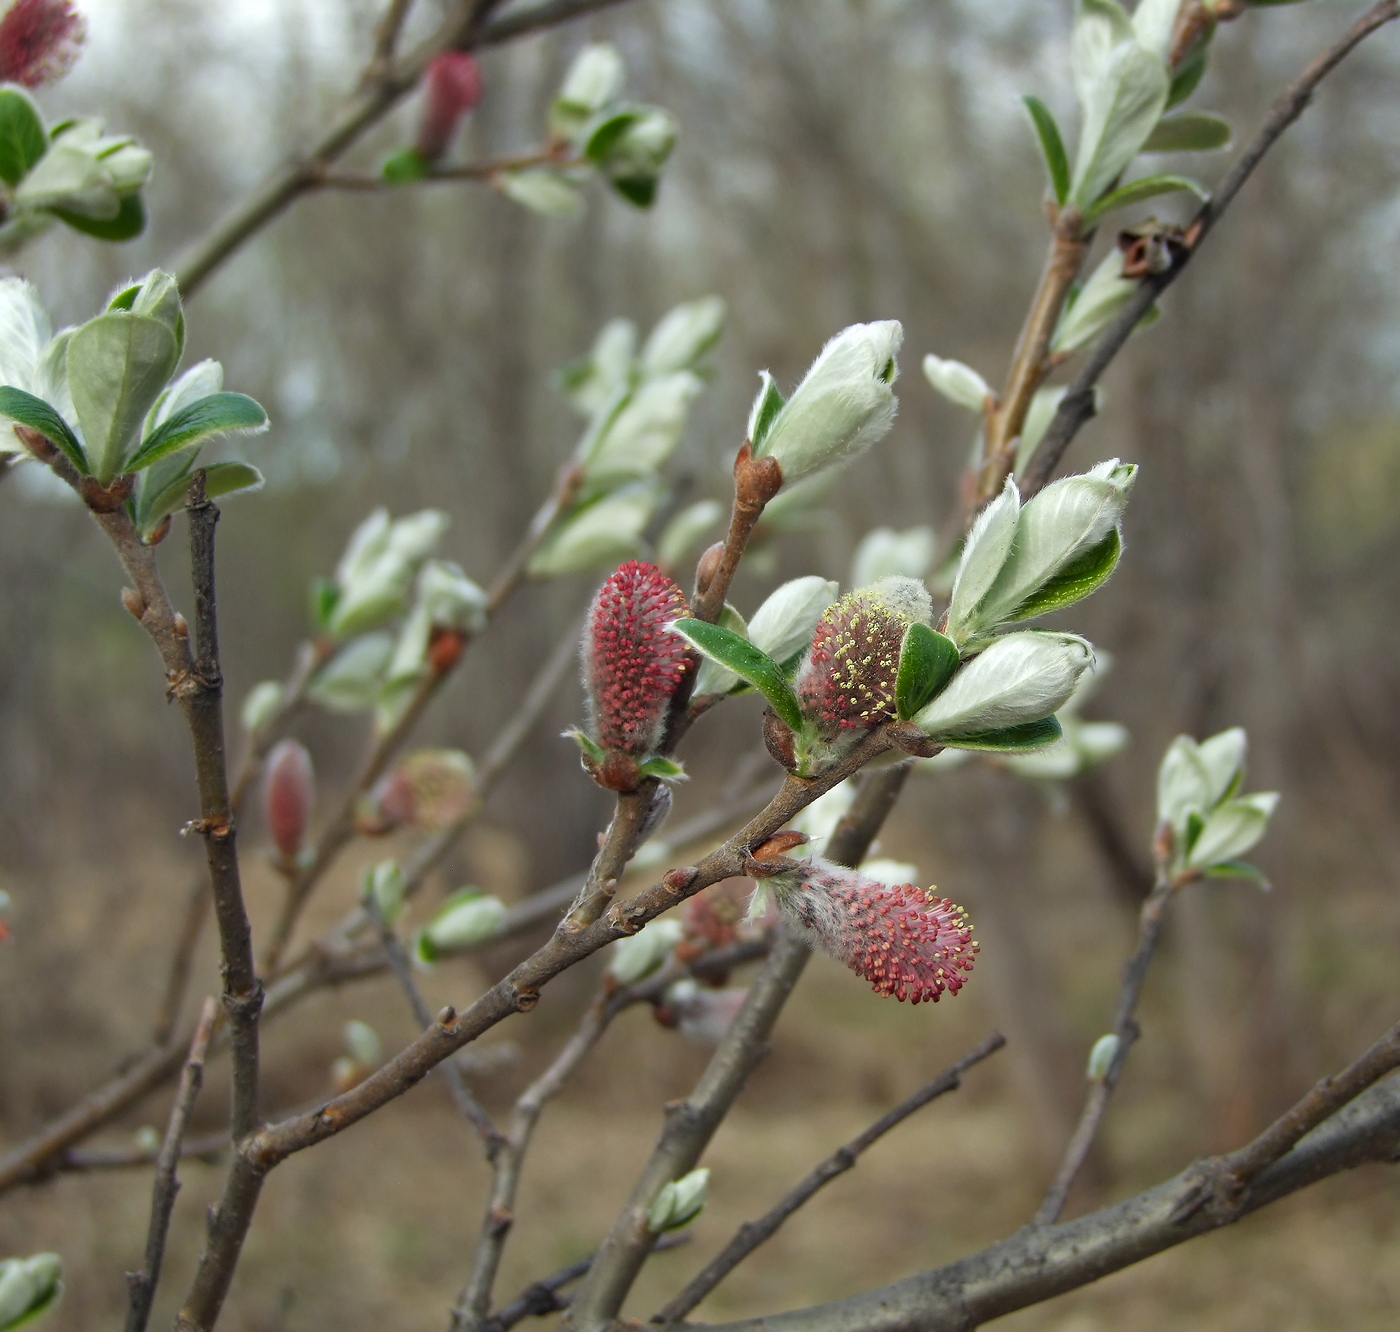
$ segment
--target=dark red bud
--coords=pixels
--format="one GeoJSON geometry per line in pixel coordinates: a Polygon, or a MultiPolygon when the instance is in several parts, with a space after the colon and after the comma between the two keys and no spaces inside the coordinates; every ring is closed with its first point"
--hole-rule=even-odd
{"type": "Polygon", "coordinates": [[[794,732],[770,709],[765,709],[762,734],[765,746],[774,760],[787,770],[792,771],[796,766],[794,732]]]}
{"type": "Polygon", "coordinates": [[[427,162],[437,161],[446,152],[462,118],[478,104],[482,97],[483,87],[479,66],[469,53],[461,51],[444,51],[432,59],[424,74],[424,98],[415,149],[427,162]]]}
{"type": "Polygon", "coordinates": [[[275,746],[268,757],[263,792],[265,817],[272,839],[286,861],[292,861],[302,847],[308,829],[315,796],[314,771],[309,751],[297,740],[284,739],[275,746]]]}

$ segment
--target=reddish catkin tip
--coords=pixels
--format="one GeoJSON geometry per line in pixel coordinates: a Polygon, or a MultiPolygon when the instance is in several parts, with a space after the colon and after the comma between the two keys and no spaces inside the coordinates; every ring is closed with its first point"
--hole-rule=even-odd
{"type": "Polygon", "coordinates": [[[290,862],[302,847],[308,829],[315,796],[314,771],[310,754],[300,742],[285,738],[275,746],[268,757],[263,787],[264,815],[273,841],[284,858],[290,862]]]}
{"type": "Polygon", "coordinates": [[[868,591],[856,591],[841,598],[820,620],[796,681],[797,696],[804,715],[829,737],[853,729],[867,730],[892,715],[900,649],[910,618],[868,591]]]}
{"type": "Polygon", "coordinates": [[[622,565],[603,585],[590,608],[583,647],[585,683],[593,738],[606,749],[639,758],[652,752],[661,739],[670,702],[693,664],[693,656],[684,641],[667,627],[690,611],[682,590],[656,566],[634,560],[622,565]]]}
{"type": "Polygon", "coordinates": [[[415,149],[427,161],[436,161],[445,153],[462,118],[480,102],[484,90],[479,66],[469,53],[461,51],[445,51],[434,57],[427,67],[423,78],[424,98],[415,149]]]}
{"type": "Polygon", "coordinates": [[[869,981],[875,991],[914,1003],[939,1000],[943,992],[958,994],[979,950],[963,908],[911,884],[890,886],[827,862],[813,861],[772,881],[780,910],[805,937],[869,981]]]}
{"type": "Polygon", "coordinates": [[[56,81],[66,73],[76,58],[86,32],[86,22],[70,0],[16,0],[0,19],[0,81],[14,82],[32,88],[56,81]]]}

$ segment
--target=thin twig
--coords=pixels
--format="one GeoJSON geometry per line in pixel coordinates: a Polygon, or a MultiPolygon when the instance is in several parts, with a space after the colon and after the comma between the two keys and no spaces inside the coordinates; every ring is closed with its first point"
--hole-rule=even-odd
{"type": "Polygon", "coordinates": [[[322,171],[315,183],[317,188],[357,191],[394,191],[404,187],[468,181],[491,183],[498,175],[546,166],[556,166],[562,169],[580,165],[579,160],[562,157],[558,148],[551,146],[532,153],[454,166],[434,167],[420,176],[407,180],[387,180],[383,176],[361,173],[322,171]]]}
{"type": "Polygon", "coordinates": [[[653,1324],[671,1324],[685,1317],[745,1258],[775,1234],[786,1221],[829,1182],[853,1167],[858,1157],[875,1142],[929,1102],[960,1087],[962,1075],[979,1062],[1001,1049],[1007,1041],[1000,1033],[993,1033],[964,1057],[938,1075],[822,1162],[758,1221],[744,1223],[727,1245],[685,1288],[650,1319],[653,1324]]]}
{"type": "Polygon", "coordinates": [[[185,1065],[164,1138],[156,1158],[156,1169],[152,1189],[152,1207],[142,1271],[128,1273],[129,1309],[125,1327],[127,1332],[145,1332],[159,1281],[166,1239],[176,1196],[180,1187],[176,1173],[188,1120],[202,1084],[204,1063],[218,1010],[215,1000],[211,998],[205,1001],[185,1065]]]}
{"type": "Polygon", "coordinates": [[[1023,494],[1031,496],[1047,484],[1066,448],[1081,428],[1094,414],[1094,386],[1161,293],[1175,281],[1271,147],[1307,107],[1318,84],[1365,38],[1400,15],[1400,0],[1381,0],[1352,25],[1337,43],[1315,59],[1274,103],[1260,131],[1237,159],[1210,199],[1199,209],[1171,266],[1162,273],[1146,277],[1126,305],[1095,343],[1092,353],[1071,384],[1021,478],[1023,494]]]}
{"type": "Polygon", "coordinates": [[[372,60],[367,71],[367,81],[384,77],[390,69],[402,29],[409,15],[414,0],[391,0],[377,30],[372,60]]]}
{"type": "Polygon", "coordinates": [[[1088,1156],[1114,1090],[1120,1078],[1131,1047],[1139,1035],[1135,1014],[1145,980],[1162,931],[1167,905],[1177,885],[1162,871],[1140,911],[1138,942],[1134,954],[1125,967],[1111,1031],[1117,1039],[1117,1047],[1104,1075],[1092,1084],[1079,1121],[1068,1145],[1061,1165],[1052,1184],[1034,1217],[1033,1224],[1044,1226],[1057,1221],[1065,1205],[1070,1188],[1088,1156]]]}
{"type": "MultiPolygon", "coordinates": [[[[572,1307],[571,1324],[578,1332],[594,1332],[615,1318],[657,1239],[648,1224],[650,1209],[660,1189],[695,1167],[748,1077],[767,1052],[770,1034],[811,954],[805,944],[784,931],[749,991],[748,996],[689,1097],[668,1107],[664,1128],[628,1199],[599,1250],[598,1257],[572,1307]]],[[[859,864],[900,792],[912,764],[907,761],[867,776],[852,807],[833,834],[826,854],[837,863],[859,864]]]]}
{"type": "MultiPolygon", "coordinates": [[[[410,962],[400,939],[385,918],[372,894],[366,894],[363,906],[375,929],[391,970],[407,1000],[415,1018],[421,1027],[427,1027],[434,1021],[433,1016],[413,976],[410,962]]],[[[481,1137],[488,1160],[493,1159],[503,1141],[502,1136],[467,1084],[464,1074],[452,1058],[439,1065],[439,1070],[459,1111],[481,1137]]]]}

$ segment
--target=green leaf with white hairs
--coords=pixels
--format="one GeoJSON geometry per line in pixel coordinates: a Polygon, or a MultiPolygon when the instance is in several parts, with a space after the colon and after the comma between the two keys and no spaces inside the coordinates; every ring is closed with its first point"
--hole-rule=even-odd
{"type": "Polygon", "coordinates": [[[1135,180],[1112,191],[1084,210],[1084,221],[1086,225],[1094,224],[1111,211],[1170,193],[1188,192],[1205,201],[1209,194],[1200,183],[1188,177],[1171,174],[1157,174],[1135,180]]]}
{"type": "Polygon", "coordinates": [[[952,749],[1015,754],[1038,750],[1054,744],[1062,738],[1061,722],[1053,715],[1042,719],[992,731],[957,736],[943,741],[945,746],[952,749]]]}
{"type": "Polygon", "coordinates": [[[1143,147],[1143,152],[1190,152],[1218,150],[1229,145],[1232,135],[1229,123],[1220,116],[1205,112],[1184,112],[1162,117],[1143,147]]]}
{"type": "MultiPolygon", "coordinates": [[[[735,674],[712,659],[706,657],[701,660],[692,689],[692,696],[697,697],[709,694],[737,693],[745,691],[750,687],[735,674]]],[[[716,619],[716,623],[746,639],[750,638],[748,625],[743,615],[731,603],[725,602],[716,619]]]]}
{"type": "Polygon", "coordinates": [[[756,454],[763,444],[772,425],[785,403],[784,398],[770,373],[765,370],[760,372],[761,387],[752,405],[746,431],[748,439],[756,454]]]}
{"type": "Polygon", "coordinates": [[[49,148],[49,140],[40,114],[34,102],[22,89],[13,85],[0,86],[0,178],[11,187],[17,186],[22,179],[38,162],[49,148]]]}
{"type": "Polygon", "coordinates": [[[606,751],[581,729],[575,727],[567,730],[562,734],[567,738],[571,739],[576,743],[584,757],[599,766],[607,759],[606,751]]]}
{"type": "Polygon", "coordinates": [[[62,1292],[62,1263],[58,1254],[42,1253],[25,1259],[13,1258],[0,1261],[0,1332],[9,1332],[31,1322],[53,1306],[62,1292]]]}
{"type": "Polygon", "coordinates": [[[64,454],[80,474],[89,474],[89,466],[81,445],[59,413],[48,403],[23,390],[9,386],[0,386],[0,416],[39,432],[64,454]]]}
{"type": "Polygon", "coordinates": [[[1061,354],[1076,350],[1090,342],[1111,323],[1137,290],[1138,281],[1122,275],[1123,255],[1115,248],[1106,255],[1061,314],[1051,341],[1050,351],[1061,354]]]}
{"type": "Polygon", "coordinates": [[[1277,793],[1257,793],[1225,801],[1207,815],[1201,832],[1192,842],[1186,861],[1187,867],[1203,869],[1224,862],[1235,860],[1254,847],[1263,838],[1279,798],[1277,793]]]}
{"type": "Polygon", "coordinates": [[[1117,0],[1078,0],[1071,35],[1071,73],[1076,93],[1082,107],[1086,105],[1113,51],[1122,43],[1137,40],[1131,19],[1117,0]]]}
{"type": "Polygon", "coordinates": [[[226,433],[260,432],[268,428],[268,418],[262,406],[249,396],[231,392],[221,392],[194,401],[168,418],[147,437],[126,465],[128,471],[137,471],[168,455],[226,433]]]}
{"type": "Polygon", "coordinates": [[[960,655],[957,646],[952,640],[926,625],[916,621],[910,624],[904,635],[896,677],[896,714],[902,720],[914,717],[947,683],[959,667],[960,655]]]}
{"type": "Polygon", "coordinates": [[[148,220],[143,196],[138,190],[118,196],[116,213],[109,217],[97,218],[55,205],[48,210],[68,227],[93,238],[109,242],[121,242],[133,239],[144,231],[148,220]]]}
{"type": "Polygon", "coordinates": [[[1182,0],[1139,0],[1132,16],[1133,29],[1137,42],[1151,52],[1165,65],[1171,53],[1174,33],[1179,13],[1182,7],[1182,0]]]}
{"type": "Polygon", "coordinates": [[[795,732],[801,729],[802,717],[796,696],[786,676],[777,662],[742,636],[720,626],[686,616],[669,626],[704,656],[717,662],[754,686],[767,700],[779,717],[795,732]]]}
{"type": "Polygon", "coordinates": [[[645,485],[626,488],[577,509],[558,523],[531,559],[527,570],[532,577],[543,578],[594,569],[632,557],[640,548],[642,535],[660,497],[654,486],[645,485]]]}
{"type": "Polygon", "coordinates": [[[1106,193],[1140,150],[1163,113],[1170,82],[1160,59],[1133,41],[1125,41],[1113,49],[1096,76],[1085,101],[1082,130],[1068,203],[1086,213],[1106,193]]]}
{"type": "Polygon", "coordinates": [[[1189,98],[1199,84],[1207,68],[1209,39],[1208,35],[1177,67],[1172,75],[1167,104],[1168,109],[1175,107],[1189,98]]]}
{"type": "Polygon", "coordinates": [[[96,317],[76,330],[68,344],[67,367],[74,405],[93,475],[105,487],[124,469],[134,440],[147,413],[172,375],[179,357],[179,342],[166,321],[155,317],[115,312],[96,317]]]}
{"type": "Polygon", "coordinates": [[[1027,94],[1022,100],[1032,120],[1045,160],[1053,193],[1058,204],[1063,205],[1067,199],[1070,183],[1070,171],[1066,149],[1057,124],[1048,107],[1040,99],[1027,94]]]}
{"type": "Polygon", "coordinates": [[[802,653],[810,643],[815,627],[828,607],[837,599],[839,588],[836,581],[811,575],[788,581],[774,590],[754,614],[747,627],[747,638],[780,665],[784,665],[802,653]]]}
{"type": "Polygon", "coordinates": [[[677,782],[687,780],[687,775],[681,763],[661,755],[653,755],[638,764],[638,771],[642,776],[656,778],[666,782],[677,782]]]}
{"type": "Polygon", "coordinates": [[[691,371],[683,370],[646,380],[626,396],[600,432],[589,442],[587,456],[582,460],[589,487],[608,491],[627,481],[651,477],[674,452],[686,424],[690,405],[703,387],[703,381],[691,371]]]}
{"type": "Polygon", "coordinates": [[[1242,783],[1247,753],[1247,737],[1243,728],[1231,728],[1198,744],[1193,738],[1183,735],[1176,737],[1168,748],[1159,767],[1157,793],[1158,821],[1168,823],[1183,835],[1191,814],[1203,816],[1238,791],[1242,783]]]}
{"type": "Polygon", "coordinates": [[[955,360],[943,359],[928,353],[922,363],[923,373],[932,387],[945,398],[977,414],[981,414],[991,390],[983,377],[970,367],[955,360]]]}
{"type": "Polygon", "coordinates": [[[1197,748],[1197,756],[1206,774],[1209,785],[1210,801],[1213,805],[1237,793],[1242,784],[1248,751],[1247,734],[1243,727],[1234,727],[1200,742],[1197,748]]]}
{"type": "Polygon", "coordinates": [[[1005,617],[1007,621],[1021,621],[1070,605],[1086,597],[1103,585],[1115,570],[1122,551],[1122,541],[1119,532],[1115,529],[1096,546],[1092,547],[1063,568],[1010,614],[1005,617]]]}
{"type": "MultiPolygon", "coordinates": [[[[135,507],[137,526],[144,537],[150,537],[159,527],[164,518],[184,506],[196,459],[192,456],[173,460],[177,465],[159,476],[159,465],[143,473],[142,482],[135,507]]],[[[239,460],[210,464],[204,468],[205,474],[206,498],[213,499],[259,489],[264,485],[264,478],[256,468],[239,460]]]]}
{"type": "Polygon", "coordinates": [[[711,295],[677,305],[664,315],[649,334],[640,356],[642,374],[652,376],[693,369],[718,340],[723,329],[726,308],[724,300],[719,296],[711,295]]]}
{"type": "Polygon", "coordinates": [[[982,509],[965,540],[953,586],[945,630],[948,636],[960,644],[972,636],[979,623],[977,613],[983,600],[997,579],[1011,551],[1016,534],[1020,509],[1020,495],[1013,478],[1008,478],[999,495],[982,509]]]}
{"type": "Polygon", "coordinates": [[[205,475],[206,494],[209,499],[228,497],[232,495],[261,489],[266,482],[259,470],[246,462],[231,460],[206,465],[204,469],[205,475]]]}

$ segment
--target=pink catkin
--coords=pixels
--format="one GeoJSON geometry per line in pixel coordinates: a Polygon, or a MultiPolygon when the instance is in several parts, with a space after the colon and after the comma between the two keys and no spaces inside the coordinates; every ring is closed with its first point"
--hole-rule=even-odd
{"type": "Polygon", "coordinates": [[[285,738],[273,748],[267,759],[263,789],[264,813],[270,835],[284,858],[290,860],[296,856],[304,842],[309,825],[315,798],[314,771],[310,754],[300,742],[285,738]]]}
{"type": "Polygon", "coordinates": [[[962,907],[911,884],[889,886],[838,866],[814,860],[773,880],[775,895],[782,913],[809,939],[871,983],[874,991],[912,1002],[937,1001],[944,992],[956,995],[971,971],[979,948],[962,907]]]}
{"type": "Polygon", "coordinates": [[[847,594],[828,610],[816,627],[812,644],[797,676],[796,691],[803,714],[828,736],[855,729],[869,729],[892,715],[900,651],[909,618],[866,591],[847,594]]]}
{"type": "Polygon", "coordinates": [[[445,153],[462,118],[480,102],[484,90],[480,68],[468,52],[446,50],[433,58],[424,73],[424,97],[415,149],[426,161],[436,161],[445,153]]]}
{"type": "Polygon", "coordinates": [[[0,18],[0,80],[17,83],[32,88],[56,81],[72,66],[86,33],[86,22],[69,0],[17,0],[0,18]]]}
{"type": "Polygon", "coordinates": [[[690,612],[681,588],[654,565],[630,560],[604,582],[590,609],[584,643],[585,682],[591,710],[593,738],[606,749],[638,757],[652,753],[661,738],[671,700],[694,660],[684,641],[666,627],[690,612]]]}

